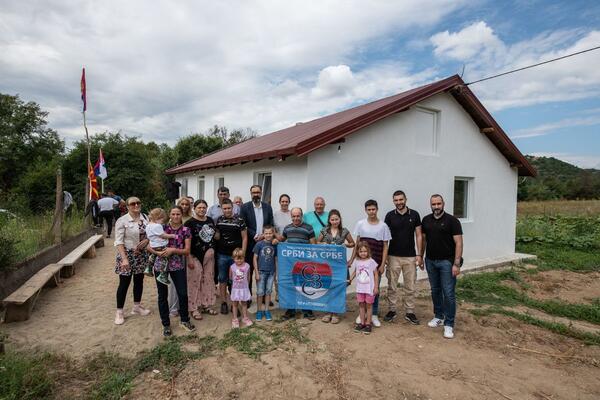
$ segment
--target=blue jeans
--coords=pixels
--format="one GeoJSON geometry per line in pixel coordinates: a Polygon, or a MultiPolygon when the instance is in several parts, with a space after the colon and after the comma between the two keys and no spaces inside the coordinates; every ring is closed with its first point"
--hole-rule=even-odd
{"type": "Polygon", "coordinates": [[[257,287],[257,293],[256,291],[257,296],[271,295],[273,286],[274,278],[274,271],[259,271],[259,279],[257,287]]]}
{"type": "Polygon", "coordinates": [[[452,262],[448,260],[434,260],[426,258],[425,262],[431,289],[432,300],[433,304],[435,317],[444,320],[444,326],[448,326],[453,327],[456,313],[456,302],[455,295],[456,277],[452,277],[452,262]]]}
{"type": "Polygon", "coordinates": [[[218,268],[218,283],[228,283],[229,279],[229,271],[231,266],[234,262],[231,256],[219,253],[216,255],[216,259],[218,268]]]}
{"type": "Polygon", "coordinates": [[[378,287],[378,293],[375,297],[375,299],[372,308],[372,314],[373,316],[377,316],[378,315],[379,303],[379,297],[380,297],[379,293],[379,289],[381,280],[381,275],[378,280],[377,289],[378,287]]]}
{"type": "MultiPolygon", "coordinates": [[[[176,289],[179,306],[179,311],[180,319],[183,323],[189,321],[188,306],[187,283],[187,273],[185,269],[174,271],[169,271],[168,274],[176,289]]],[[[170,326],[168,295],[169,286],[163,284],[156,281],[158,296],[158,305],[161,321],[163,326],[170,326]]],[[[155,270],[154,273],[156,278],[160,272],[155,270]]]]}

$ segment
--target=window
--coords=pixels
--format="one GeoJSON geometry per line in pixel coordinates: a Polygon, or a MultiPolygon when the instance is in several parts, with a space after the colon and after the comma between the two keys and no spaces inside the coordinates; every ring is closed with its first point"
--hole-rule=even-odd
{"type": "Polygon", "coordinates": [[[197,199],[205,199],[205,177],[203,176],[199,176],[198,179],[198,184],[197,199]]]}
{"type": "Polygon", "coordinates": [[[259,184],[262,188],[262,201],[266,202],[271,204],[271,197],[272,177],[271,172],[257,172],[254,176],[254,184],[259,184]]]}
{"type": "Polygon", "coordinates": [[[416,107],[415,110],[416,125],[418,128],[415,133],[415,150],[417,154],[432,155],[437,154],[437,147],[439,131],[439,111],[427,109],[420,107],[416,107]]]}
{"type": "Polygon", "coordinates": [[[457,177],[454,181],[453,215],[458,218],[463,219],[472,219],[471,210],[471,201],[472,183],[473,179],[469,178],[457,177]]]}
{"type": "Polygon", "coordinates": [[[221,177],[215,177],[215,192],[218,191],[219,188],[225,186],[225,180],[224,176],[219,176],[221,177]]]}
{"type": "Polygon", "coordinates": [[[184,197],[188,195],[188,178],[183,178],[181,184],[182,182],[181,191],[181,197],[184,197]]]}

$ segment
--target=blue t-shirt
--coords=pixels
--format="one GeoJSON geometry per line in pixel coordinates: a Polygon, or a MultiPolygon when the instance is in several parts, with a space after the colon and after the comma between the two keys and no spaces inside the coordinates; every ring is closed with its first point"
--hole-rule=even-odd
{"type": "Polygon", "coordinates": [[[307,224],[311,225],[316,236],[324,227],[328,226],[327,225],[329,216],[329,211],[326,211],[322,214],[318,216],[315,211],[311,211],[304,214],[303,218],[303,222],[307,224]]]}
{"type": "Polygon", "coordinates": [[[264,240],[257,242],[252,252],[258,256],[258,268],[260,272],[275,272],[275,259],[277,255],[277,245],[274,245],[269,242],[264,240]]]}

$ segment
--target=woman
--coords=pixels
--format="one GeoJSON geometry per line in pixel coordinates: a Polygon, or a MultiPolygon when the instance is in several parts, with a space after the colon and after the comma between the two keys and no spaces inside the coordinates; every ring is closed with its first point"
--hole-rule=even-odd
{"type": "Polygon", "coordinates": [[[192,216],[191,202],[189,198],[187,197],[182,197],[177,201],[177,205],[181,208],[183,213],[182,218],[182,223],[186,223],[192,216]]]}
{"type": "Polygon", "coordinates": [[[117,303],[117,309],[114,323],[118,325],[122,325],[125,319],[123,310],[129,286],[133,278],[133,288],[134,304],[131,314],[136,314],[144,316],[148,315],[150,311],[141,305],[141,300],[143,289],[144,270],[148,263],[148,254],[145,249],[148,244],[148,240],[146,237],[145,228],[148,222],[147,218],[140,212],[141,208],[141,201],[136,197],[129,197],[126,202],[128,212],[117,220],[115,227],[116,234],[114,244],[117,249],[115,273],[119,274],[119,284],[116,295],[117,303]]]}
{"type": "MultiPolygon", "coordinates": [[[[348,229],[344,228],[342,224],[342,219],[339,211],[333,208],[329,213],[327,226],[322,228],[322,229],[318,236],[317,243],[324,244],[342,245],[348,248],[354,247],[355,243],[348,229]]],[[[330,322],[333,324],[339,323],[339,317],[334,313],[323,315],[322,321],[326,323],[330,322]]]]}
{"type": "Polygon", "coordinates": [[[214,282],[214,266],[215,262],[214,251],[216,228],[214,222],[211,218],[206,216],[208,205],[205,200],[197,200],[194,204],[194,216],[183,225],[191,230],[192,239],[191,246],[191,254],[188,259],[187,283],[188,285],[188,300],[189,310],[195,320],[202,320],[202,313],[205,313],[216,316],[217,312],[210,308],[215,304],[216,296],[216,292],[214,282]]]}
{"type": "MultiPolygon", "coordinates": [[[[175,206],[169,211],[170,221],[164,228],[164,233],[177,235],[175,239],[170,239],[167,248],[162,251],[156,251],[148,246],[148,251],[163,257],[168,257],[167,269],[169,276],[175,287],[179,304],[180,326],[187,331],[191,332],[195,330],[195,326],[190,322],[188,310],[187,282],[186,265],[186,257],[190,254],[191,242],[191,234],[188,228],[183,226],[182,219],[183,211],[181,207],[175,206]]],[[[167,337],[172,335],[170,324],[168,297],[168,287],[156,280],[158,295],[158,306],[161,320],[163,327],[163,335],[167,337]]],[[[159,275],[160,261],[157,257],[154,267],[155,278],[159,275]]]]}
{"type": "Polygon", "coordinates": [[[282,235],[284,228],[288,225],[292,223],[291,219],[291,215],[289,207],[290,203],[290,197],[286,194],[282,194],[279,198],[280,210],[274,210],[273,215],[274,222],[276,229],[276,237],[278,241],[283,241],[284,239],[282,235]]]}

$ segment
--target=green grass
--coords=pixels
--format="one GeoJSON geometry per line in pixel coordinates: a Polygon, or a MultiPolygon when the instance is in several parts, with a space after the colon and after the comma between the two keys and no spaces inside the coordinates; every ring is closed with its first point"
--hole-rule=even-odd
{"type": "Polygon", "coordinates": [[[600,250],[580,250],[558,245],[545,245],[533,243],[521,243],[517,245],[517,251],[523,253],[538,255],[538,260],[529,262],[537,265],[539,270],[549,270],[558,269],[576,272],[583,272],[600,271],[600,250]]]}
{"type": "Polygon", "coordinates": [[[8,353],[0,356],[0,399],[7,400],[24,400],[48,398],[53,394],[54,382],[48,373],[46,366],[52,363],[52,356],[46,353],[42,354],[26,354],[8,353]]]}

